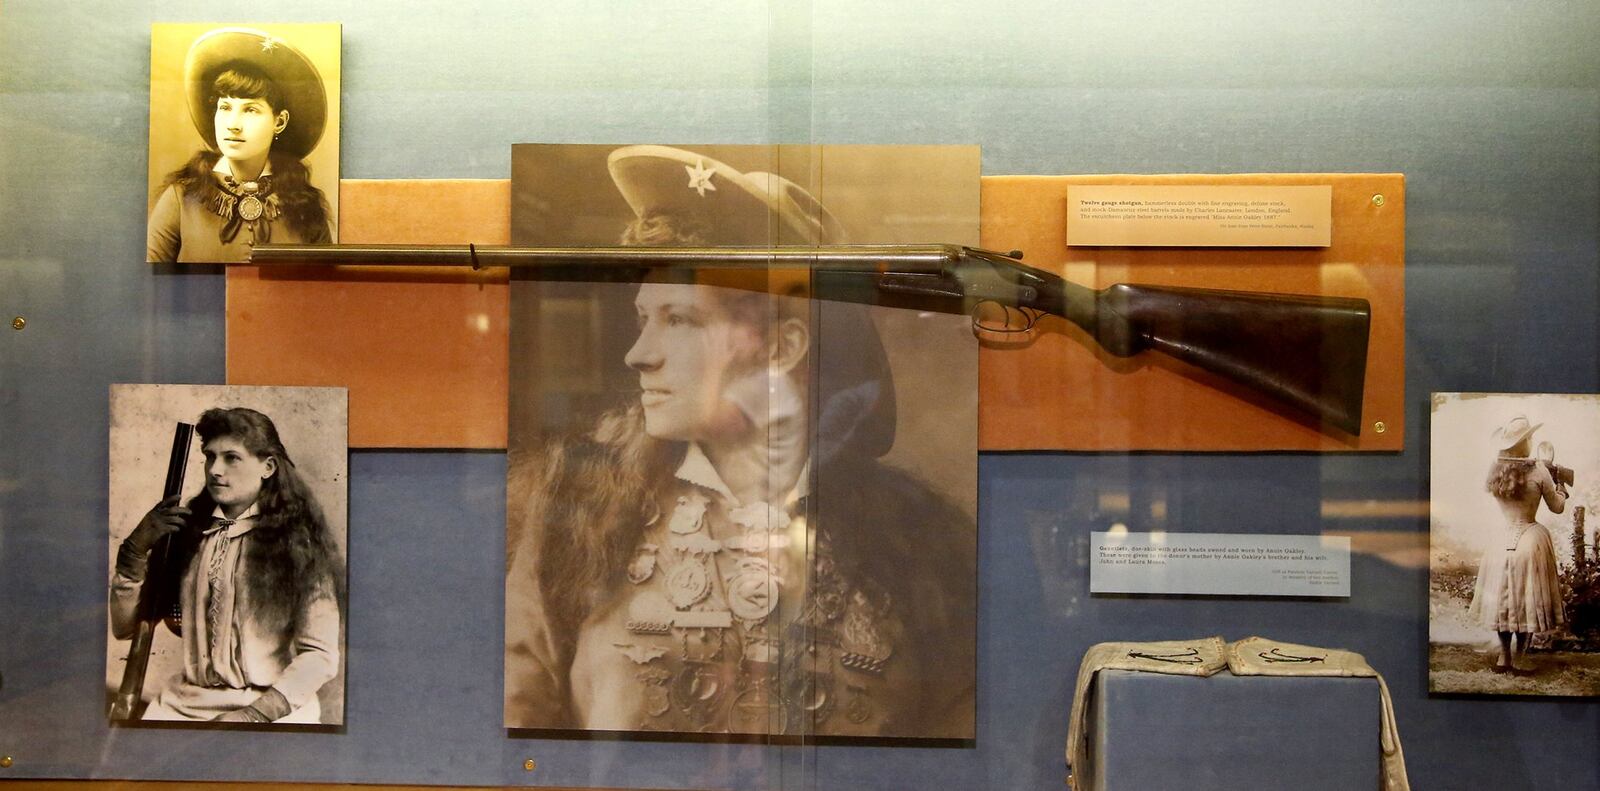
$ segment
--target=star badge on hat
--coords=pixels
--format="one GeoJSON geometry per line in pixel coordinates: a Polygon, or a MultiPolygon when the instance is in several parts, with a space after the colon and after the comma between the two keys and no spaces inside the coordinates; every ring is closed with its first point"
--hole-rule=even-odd
{"type": "Polygon", "coordinates": [[[684,167],[689,177],[688,187],[697,191],[700,197],[704,198],[707,191],[716,191],[716,186],[710,182],[716,170],[706,167],[703,159],[698,159],[693,167],[686,165],[684,167]]]}

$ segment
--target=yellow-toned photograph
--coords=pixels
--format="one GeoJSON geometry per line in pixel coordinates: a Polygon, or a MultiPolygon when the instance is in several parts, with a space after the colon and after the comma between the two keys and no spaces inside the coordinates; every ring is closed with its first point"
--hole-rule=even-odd
{"type": "Polygon", "coordinates": [[[332,243],[338,239],[340,24],[236,25],[165,23],[152,25],[147,262],[226,263],[246,261],[255,243],[332,243]]]}

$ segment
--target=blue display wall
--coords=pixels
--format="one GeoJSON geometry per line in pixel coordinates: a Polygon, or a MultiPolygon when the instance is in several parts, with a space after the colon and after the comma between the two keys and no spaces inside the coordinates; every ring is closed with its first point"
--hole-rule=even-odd
{"type": "Polygon", "coordinates": [[[69,3],[11,0],[0,7],[0,318],[26,317],[25,330],[0,329],[0,750],[14,759],[4,777],[98,777],[743,788],[1060,788],[1073,675],[1082,652],[1095,641],[1255,635],[1359,650],[1389,679],[1414,782],[1421,788],[1600,788],[1600,702],[1429,697],[1426,691],[1428,399],[1430,391],[1595,392],[1600,389],[1600,7],[1592,3],[1308,2],[1301,3],[877,2],[478,3],[69,3]],[[531,738],[500,727],[505,459],[499,452],[354,452],[351,459],[350,572],[347,725],[332,733],[108,727],[102,709],[108,384],[224,381],[224,278],[220,270],[143,264],[150,23],[160,21],[344,23],[342,171],[345,178],[507,178],[513,142],[979,143],[985,174],[1395,171],[1407,174],[1407,441],[1404,453],[1375,455],[987,454],[980,459],[979,738],[966,745],[774,745],[665,740],[531,738]],[[1134,530],[1392,534],[1416,552],[1357,553],[1348,600],[1090,596],[1087,572],[1088,533],[1119,522],[1134,530]],[[1333,502],[1373,502],[1367,509],[1327,509],[1333,502]]]}

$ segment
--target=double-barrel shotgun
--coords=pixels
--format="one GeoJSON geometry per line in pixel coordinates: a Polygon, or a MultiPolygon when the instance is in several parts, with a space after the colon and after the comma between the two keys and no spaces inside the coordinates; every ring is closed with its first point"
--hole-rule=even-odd
{"type": "MultiPolygon", "coordinates": [[[[121,682],[110,709],[109,718],[114,721],[128,720],[132,717],[142,694],[156,627],[161,621],[173,617],[177,608],[178,582],[183,572],[176,538],[171,534],[159,539],[150,552],[146,575],[140,589],[136,612],[137,620],[121,682]]],[[[194,424],[177,422],[162,494],[162,501],[181,495],[195,431],[194,424]]]]}
{"type": "Polygon", "coordinates": [[[812,270],[810,297],[876,304],[898,304],[972,315],[977,332],[1027,332],[1043,314],[1056,315],[1081,328],[1110,354],[1127,358],[1148,350],[1157,351],[1250,388],[1299,413],[1350,434],[1360,433],[1371,307],[1365,299],[1124,284],[1093,290],[1021,262],[1021,252],[1002,253],[952,244],[740,247],[520,247],[457,245],[256,245],[250,265],[433,266],[510,267],[535,280],[642,282],[661,270],[743,270],[802,267],[812,270]],[[997,305],[1004,320],[986,318],[997,305]]]}

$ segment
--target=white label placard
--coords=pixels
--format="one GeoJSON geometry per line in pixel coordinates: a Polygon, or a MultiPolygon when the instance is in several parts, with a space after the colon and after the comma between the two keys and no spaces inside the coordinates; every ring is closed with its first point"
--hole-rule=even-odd
{"type": "Polygon", "coordinates": [[[1067,242],[1069,246],[1288,247],[1327,247],[1331,245],[1332,185],[1285,186],[1281,185],[1135,185],[1069,185],[1067,200],[1067,242]]]}
{"type": "Polygon", "coordinates": [[[1183,594],[1349,597],[1350,593],[1350,539],[1342,536],[1152,532],[1138,533],[1120,531],[1092,533],[1090,584],[1092,593],[1183,594]]]}

